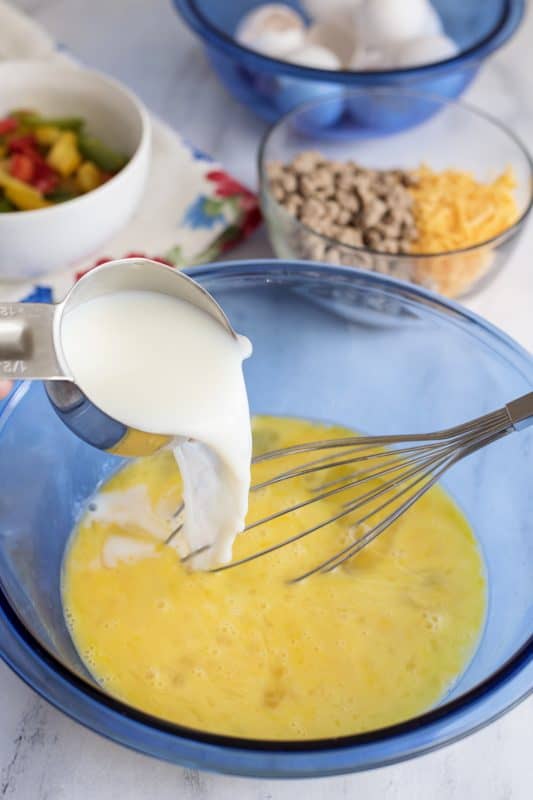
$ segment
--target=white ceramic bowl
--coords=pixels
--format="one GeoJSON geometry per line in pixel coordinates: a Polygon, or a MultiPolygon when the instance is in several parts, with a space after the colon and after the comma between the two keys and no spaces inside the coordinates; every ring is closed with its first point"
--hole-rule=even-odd
{"type": "Polygon", "coordinates": [[[81,116],[86,120],[89,131],[109,146],[128,155],[131,159],[122,170],[102,186],[82,196],[55,206],[31,211],[0,213],[0,280],[21,280],[66,268],[79,260],[97,253],[98,249],[131,218],[141,199],[149,167],[151,134],[149,116],[141,103],[121,84],[97,73],[74,66],[38,61],[10,61],[0,64],[0,118],[15,108],[30,108],[46,116],[81,116]]]}

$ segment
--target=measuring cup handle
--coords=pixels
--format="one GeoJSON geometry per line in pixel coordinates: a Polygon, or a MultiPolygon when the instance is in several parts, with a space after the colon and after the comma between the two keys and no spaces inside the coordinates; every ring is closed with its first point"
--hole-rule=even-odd
{"type": "Polygon", "coordinates": [[[58,361],[54,343],[54,319],[56,306],[52,304],[38,303],[22,303],[2,302],[0,306],[0,379],[53,379],[65,377],[63,370],[58,361]]]}

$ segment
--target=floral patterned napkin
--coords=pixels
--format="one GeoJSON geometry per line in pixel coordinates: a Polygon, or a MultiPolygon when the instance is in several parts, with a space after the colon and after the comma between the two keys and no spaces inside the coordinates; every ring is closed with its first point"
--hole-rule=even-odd
{"type": "MultiPolygon", "coordinates": [[[[51,286],[59,298],[66,292],[74,280],[97,263],[109,259],[141,254],[156,257],[174,266],[181,267],[213,260],[239,242],[259,225],[261,218],[257,197],[226,173],[221,166],[195,148],[167,125],[152,115],[153,137],[152,161],[144,199],[131,222],[107,243],[99,253],[77,265],[58,265],[60,271],[44,278],[42,282],[51,286]]],[[[0,60],[15,58],[34,58],[50,60],[67,60],[75,66],[75,61],[57,49],[50,37],[34,22],[10,5],[0,0],[0,60]]],[[[27,283],[19,287],[0,285],[0,298],[7,300],[26,296],[30,288],[27,283]]]]}

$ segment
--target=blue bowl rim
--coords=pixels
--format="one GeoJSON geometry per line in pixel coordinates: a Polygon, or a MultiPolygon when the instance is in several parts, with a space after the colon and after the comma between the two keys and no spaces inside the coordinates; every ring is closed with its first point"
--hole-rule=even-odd
{"type": "Polygon", "coordinates": [[[525,0],[504,0],[504,7],[499,20],[492,31],[475,44],[451,58],[423,65],[401,69],[383,70],[327,70],[297,65],[284,61],[269,57],[242,45],[212,24],[197,7],[195,0],[173,0],[173,4],[182,18],[206,43],[239,60],[243,56],[250,66],[264,72],[338,84],[351,84],[355,78],[370,84],[379,81],[429,77],[440,71],[446,71],[473,61],[480,61],[500,47],[512,36],[520,24],[525,13],[525,0]]]}
{"type": "MultiPolygon", "coordinates": [[[[12,636],[36,657],[44,672],[63,681],[76,692],[88,697],[105,710],[164,734],[224,748],[260,753],[285,753],[302,754],[331,752],[368,744],[377,744],[417,731],[434,723],[450,719],[491,695],[533,662],[533,633],[510,658],[489,676],[461,696],[438,707],[400,723],[371,731],[340,737],[299,741],[289,740],[258,740],[205,732],[170,722],[139,710],[107,694],[101,689],[75,674],[47,650],[28,629],[11,605],[0,580],[0,617],[12,636]]],[[[473,312],[432,292],[387,276],[356,270],[358,278],[363,283],[395,290],[400,297],[422,303],[429,309],[445,312],[453,312],[453,316],[482,329],[508,348],[531,368],[531,380],[533,386],[533,357],[521,346],[501,330],[473,312]]],[[[188,269],[187,273],[194,279],[225,275],[229,278],[280,272],[309,273],[314,277],[319,273],[325,276],[353,276],[354,268],[299,261],[280,261],[273,259],[217,262],[188,269]]],[[[480,729],[518,704],[533,692],[533,685],[509,703],[500,713],[490,715],[482,722],[458,735],[426,747],[414,753],[401,755],[381,766],[431,751],[480,729]]],[[[30,382],[21,382],[0,411],[0,437],[12,411],[27,391],[30,382]]],[[[0,640],[0,656],[25,683],[51,702],[45,691],[19,666],[6,656],[0,640]]],[[[69,715],[69,709],[56,703],[56,706],[69,715]]]]}
{"type": "MultiPolygon", "coordinates": [[[[533,157],[526,144],[516,133],[497,117],[489,112],[461,99],[444,97],[436,94],[403,87],[361,87],[351,87],[344,95],[347,99],[371,95],[389,95],[393,97],[405,96],[440,105],[442,111],[451,106],[459,108],[497,128],[515,144],[526,160],[529,169],[528,184],[529,198],[517,219],[508,227],[495,236],[473,245],[446,251],[427,253],[398,253],[393,256],[398,262],[446,258],[471,253],[489,246],[496,247],[519,233],[533,208],[533,157]]],[[[257,154],[257,165],[261,199],[264,193],[270,203],[274,204],[277,212],[284,215],[292,224],[331,245],[359,255],[384,256],[391,258],[391,254],[364,246],[349,245],[326,235],[318,232],[290,214],[270,193],[265,172],[267,148],[272,135],[292,118],[300,114],[337,99],[336,94],[325,94],[320,97],[299,104],[281,116],[267,128],[261,139],[257,154]]]]}

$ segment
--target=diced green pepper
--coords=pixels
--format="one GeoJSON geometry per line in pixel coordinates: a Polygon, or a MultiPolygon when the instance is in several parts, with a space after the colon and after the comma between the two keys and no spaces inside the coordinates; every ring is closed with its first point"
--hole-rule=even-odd
{"type": "Polygon", "coordinates": [[[45,198],[53,203],[60,203],[68,201],[80,196],[73,192],[61,189],[58,189],[54,191],[47,194],[45,198]]]}
{"type": "Polygon", "coordinates": [[[32,111],[19,111],[11,112],[10,116],[14,117],[22,123],[30,128],[43,127],[54,127],[63,130],[70,130],[78,133],[84,125],[84,119],[76,116],[54,117],[45,117],[32,111]]]}
{"type": "Polygon", "coordinates": [[[4,213],[9,212],[16,210],[16,208],[4,195],[0,193],[0,213],[4,213]]]}
{"type": "Polygon", "coordinates": [[[78,143],[79,149],[85,160],[92,162],[102,170],[106,172],[116,173],[125,166],[128,160],[125,156],[109,148],[98,139],[92,136],[88,136],[82,132],[78,138],[78,143]]]}

